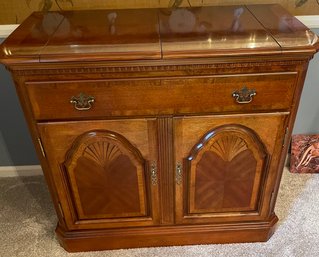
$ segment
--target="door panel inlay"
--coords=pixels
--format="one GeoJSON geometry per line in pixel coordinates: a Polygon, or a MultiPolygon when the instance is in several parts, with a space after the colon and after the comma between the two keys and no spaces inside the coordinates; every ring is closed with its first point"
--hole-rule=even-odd
{"type": "Polygon", "coordinates": [[[223,208],[244,208],[249,206],[251,197],[256,167],[256,161],[251,151],[249,150],[245,150],[237,155],[230,161],[225,161],[213,152],[211,151],[206,151],[198,163],[196,168],[195,197],[195,209],[215,209],[223,212],[223,208]]]}
{"type": "Polygon", "coordinates": [[[91,143],[93,144],[87,146],[82,156],[92,160],[98,164],[104,167],[105,167],[110,163],[115,160],[122,154],[120,150],[117,146],[105,141],[101,141],[103,142],[99,142],[91,143]]]}
{"type": "Polygon", "coordinates": [[[188,214],[205,213],[217,213],[233,211],[252,211],[257,209],[259,193],[258,189],[263,177],[263,171],[266,165],[267,153],[265,148],[256,134],[250,129],[246,127],[238,125],[225,125],[208,132],[201,139],[193,148],[190,154],[185,160],[188,171],[188,180],[189,185],[188,192],[189,197],[188,206],[188,214]]]}
{"type": "Polygon", "coordinates": [[[86,133],[77,138],[72,148],[67,155],[65,165],[68,181],[71,186],[71,193],[77,214],[79,219],[106,218],[137,217],[146,215],[146,205],[145,162],[140,153],[135,147],[122,136],[113,132],[100,130],[86,133]]]}
{"type": "Polygon", "coordinates": [[[225,135],[218,140],[217,140],[211,145],[210,150],[211,152],[215,152],[219,157],[226,161],[230,162],[236,156],[243,151],[247,149],[248,149],[246,142],[240,137],[232,135],[230,136],[225,135]]]}

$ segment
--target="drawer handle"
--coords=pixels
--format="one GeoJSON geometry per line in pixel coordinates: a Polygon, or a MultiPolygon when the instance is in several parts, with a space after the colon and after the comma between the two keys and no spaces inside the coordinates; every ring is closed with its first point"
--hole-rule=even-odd
{"type": "Polygon", "coordinates": [[[85,111],[91,109],[92,105],[93,104],[95,100],[93,96],[88,96],[81,92],[78,96],[72,96],[70,102],[72,104],[74,104],[74,108],[77,110],[81,111],[85,111]]]}
{"type": "Polygon", "coordinates": [[[232,95],[235,99],[237,103],[241,104],[245,104],[249,103],[253,100],[253,96],[256,96],[256,92],[255,89],[248,89],[245,85],[242,89],[234,91],[232,94],[232,95]]]}

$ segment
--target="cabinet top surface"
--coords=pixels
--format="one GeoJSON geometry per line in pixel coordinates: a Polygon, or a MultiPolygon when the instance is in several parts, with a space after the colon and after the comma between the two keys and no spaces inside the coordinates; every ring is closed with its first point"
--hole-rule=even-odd
{"type": "Polygon", "coordinates": [[[168,9],[97,10],[87,11],[70,11],[60,12],[34,13],[21,24],[3,43],[0,48],[0,60],[4,63],[49,62],[70,61],[121,60],[162,59],[225,56],[279,54],[287,52],[294,53],[315,53],[318,47],[318,39],[316,35],[280,6],[271,4],[272,5],[223,6],[168,9]]]}

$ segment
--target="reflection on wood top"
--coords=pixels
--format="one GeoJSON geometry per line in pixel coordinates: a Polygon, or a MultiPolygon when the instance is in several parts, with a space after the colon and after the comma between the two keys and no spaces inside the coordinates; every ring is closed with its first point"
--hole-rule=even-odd
{"type": "Polygon", "coordinates": [[[318,46],[317,36],[280,6],[272,5],[224,6],[164,9],[99,10],[34,13],[20,25],[18,29],[9,36],[1,46],[0,58],[4,63],[25,62],[48,62],[86,60],[118,60],[163,59],[213,56],[263,54],[279,54],[285,51],[316,53],[318,46]]]}
{"type": "Polygon", "coordinates": [[[199,55],[204,52],[206,56],[219,54],[224,55],[228,53],[233,54],[234,52],[249,53],[258,50],[269,50],[278,52],[281,48],[272,37],[267,32],[264,28],[245,6],[228,6],[222,7],[217,6],[213,7],[207,7],[187,9],[185,8],[176,9],[168,13],[160,12],[162,46],[164,58],[184,56],[191,54],[195,56],[199,55]]]}

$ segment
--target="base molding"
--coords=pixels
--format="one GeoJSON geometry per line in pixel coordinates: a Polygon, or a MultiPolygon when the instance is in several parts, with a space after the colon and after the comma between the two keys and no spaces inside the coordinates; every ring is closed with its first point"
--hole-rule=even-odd
{"type": "Polygon", "coordinates": [[[32,176],[43,175],[42,169],[40,165],[29,165],[25,166],[0,166],[0,178],[3,177],[11,177],[28,176],[32,176]]]}
{"type": "Polygon", "coordinates": [[[277,216],[273,215],[269,221],[250,222],[231,224],[199,225],[189,225],[152,227],[130,228],[95,230],[65,231],[58,225],[56,231],[57,236],[62,247],[69,252],[75,252],[118,249],[144,247],[175,246],[200,244],[229,243],[263,242],[268,240],[274,232],[276,224],[278,220],[277,216]]]}

